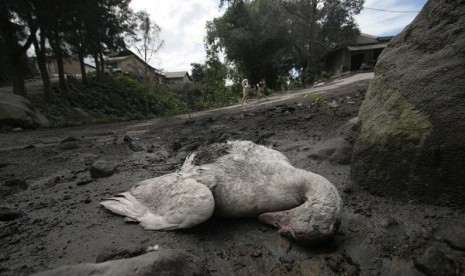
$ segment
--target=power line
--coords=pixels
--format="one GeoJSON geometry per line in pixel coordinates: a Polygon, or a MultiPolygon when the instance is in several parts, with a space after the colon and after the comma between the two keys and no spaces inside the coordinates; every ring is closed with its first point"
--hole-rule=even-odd
{"type": "Polygon", "coordinates": [[[405,11],[393,10],[389,10],[373,8],[364,7],[364,9],[378,11],[386,12],[399,13],[417,13],[421,11],[405,11]]]}

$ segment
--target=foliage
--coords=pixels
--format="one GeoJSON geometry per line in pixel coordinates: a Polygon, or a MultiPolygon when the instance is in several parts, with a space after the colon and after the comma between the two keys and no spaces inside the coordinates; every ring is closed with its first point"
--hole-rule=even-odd
{"type": "Polygon", "coordinates": [[[146,79],[149,80],[148,69],[149,71],[148,64],[153,56],[163,45],[164,41],[160,39],[160,35],[161,29],[155,22],[151,20],[150,15],[145,11],[141,11],[136,13],[132,19],[133,24],[133,28],[129,31],[129,35],[126,40],[127,45],[136,49],[136,53],[142,58],[146,65],[145,70],[146,79]]]}
{"type": "Polygon", "coordinates": [[[265,78],[269,87],[276,88],[283,87],[283,82],[279,76],[292,78],[297,81],[296,76],[290,75],[291,71],[299,73],[299,79],[304,83],[311,83],[322,69],[323,65],[318,62],[328,51],[341,44],[352,40],[359,32],[353,16],[361,10],[364,0],[255,0],[251,1],[235,0],[222,0],[220,6],[228,2],[228,7],[224,15],[208,23],[206,43],[209,47],[223,50],[228,61],[233,62],[239,72],[253,83],[257,82],[260,78],[265,78]]]}
{"type": "MultiPolygon", "coordinates": [[[[173,85],[148,84],[144,82],[140,82],[128,76],[121,76],[115,77],[108,76],[98,79],[90,77],[87,86],[75,80],[70,85],[69,93],[56,95],[51,103],[39,103],[40,110],[50,121],[53,127],[109,122],[167,116],[229,105],[238,101],[237,97],[232,96],[231,92],[226,88],[214,93],[206,85],[193,83],[173,85]]],[[[38,103],[37,99],[30,98],[32,102],[38,103]]]]}

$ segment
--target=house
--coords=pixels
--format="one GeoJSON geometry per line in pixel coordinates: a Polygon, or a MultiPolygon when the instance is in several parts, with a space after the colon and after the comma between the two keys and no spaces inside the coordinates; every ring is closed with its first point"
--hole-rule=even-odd
{"type": "MultiPolygon", "coordinates": [[[[81,77],[81,70],[79,60],[73,57],[63,57],[63,66],[65,75],[71,75],[81,77]]],[[[58,75],[58,69],[57,60],[53,57],[49,57],[46,62],[47,70],[50,76],[54,76],[58,75]]],[[[95,66],[86,63],[84,64],[86,73],[93,72],[96,70],[95,66]]],[[[30,59],[36,72],[40,72],[36,57],[30,59]]]]}
{"type": "Polygon", "coordinates": [[[190,76],[187,71],[179,71],[177,72],[167,72],[165,73],[165,77],[166,83],[171,84],[188,83],[192,82],[192,78],[190,76]]]}
{"type": "Polygon", "coordinates": [[[393,38],[392,36],[378,37],[361,33],[353,43],[338,47],[328,53],[325,57],[325,63],[327,69],[331,75],[340,75],[345,72],[350,71],[354,71],[366,69],[373,69],[380,54],[387,45],[389,41],[393,38]]]}
{"type": "Polygon", "coordinates": [[[130,75],[130,76],[141,79],[145,79],[145,73],[147,69],[148,72],[149,81],[161,84],[164,83],[165,76],[158,70],[154,68],[146,63],[139,57],[130,50],[126,50],[115,53],[109,54],[109,56],[105,61],[106,66],[110,69],[111,72],[119,72],[130,75]]]}

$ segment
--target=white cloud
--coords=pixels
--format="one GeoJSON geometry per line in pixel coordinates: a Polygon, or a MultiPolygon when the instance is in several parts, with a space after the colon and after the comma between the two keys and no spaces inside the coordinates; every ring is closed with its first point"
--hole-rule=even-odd
{"type": "MultiPolygon", "coordinates": [[[[387,35],[395,35],[413,21],[417,14],[418,13],[404,12],[389,12],[365,9],[358,15],[355,18],[360,28],[361,32],[378,36],[387,35]]],[[[364,7],[394,11],[419,11],[427,1],[425,0],[415,0],[411,1],[397,0],[366,0],[364,7]]]]}
{"type": "Polygon", "coordinates": [[[164,45],[150,62],[152,66],[168,71],[189,71],[191,68],[190,64],[194,62],[201,63],[205,61],[205,53],[203,43],[206,32],[205,28],[206,22],[222,15],[223,12],[218,9],[219,0],[172,0],[168,1],[160,0],[132,0],[131,7],[136,11],[141,10],[145,10],[150,14],[152,19],[161,27],[161,37],[165,43],[164,45]]]}

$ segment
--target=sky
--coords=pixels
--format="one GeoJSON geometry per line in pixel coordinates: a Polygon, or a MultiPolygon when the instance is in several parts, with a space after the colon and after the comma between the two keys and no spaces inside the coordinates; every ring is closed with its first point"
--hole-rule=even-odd
{"type": "MultiPolygon", "coordinates": [[[[201,63],[205,62],[204,38],[206,34],[205,23],[222,15],[225,11],[218,8],[219,0],[132,0],[131,6],[135,11],[146,10],[154,21],[161,27],[161,37],[164,41],[164,45],[149,63],[154,67],[168,72],[179,71],[191,71],[191,63],[201,63]]],[[[366,9],[355,17],[362,33],[378,36],[396,35],[415,18],[418,12],[388,12],[366,9]]],[[[395,11],[419,11],[428,0],[365,0],[364,8],[368,8],[395,11]]]]}

